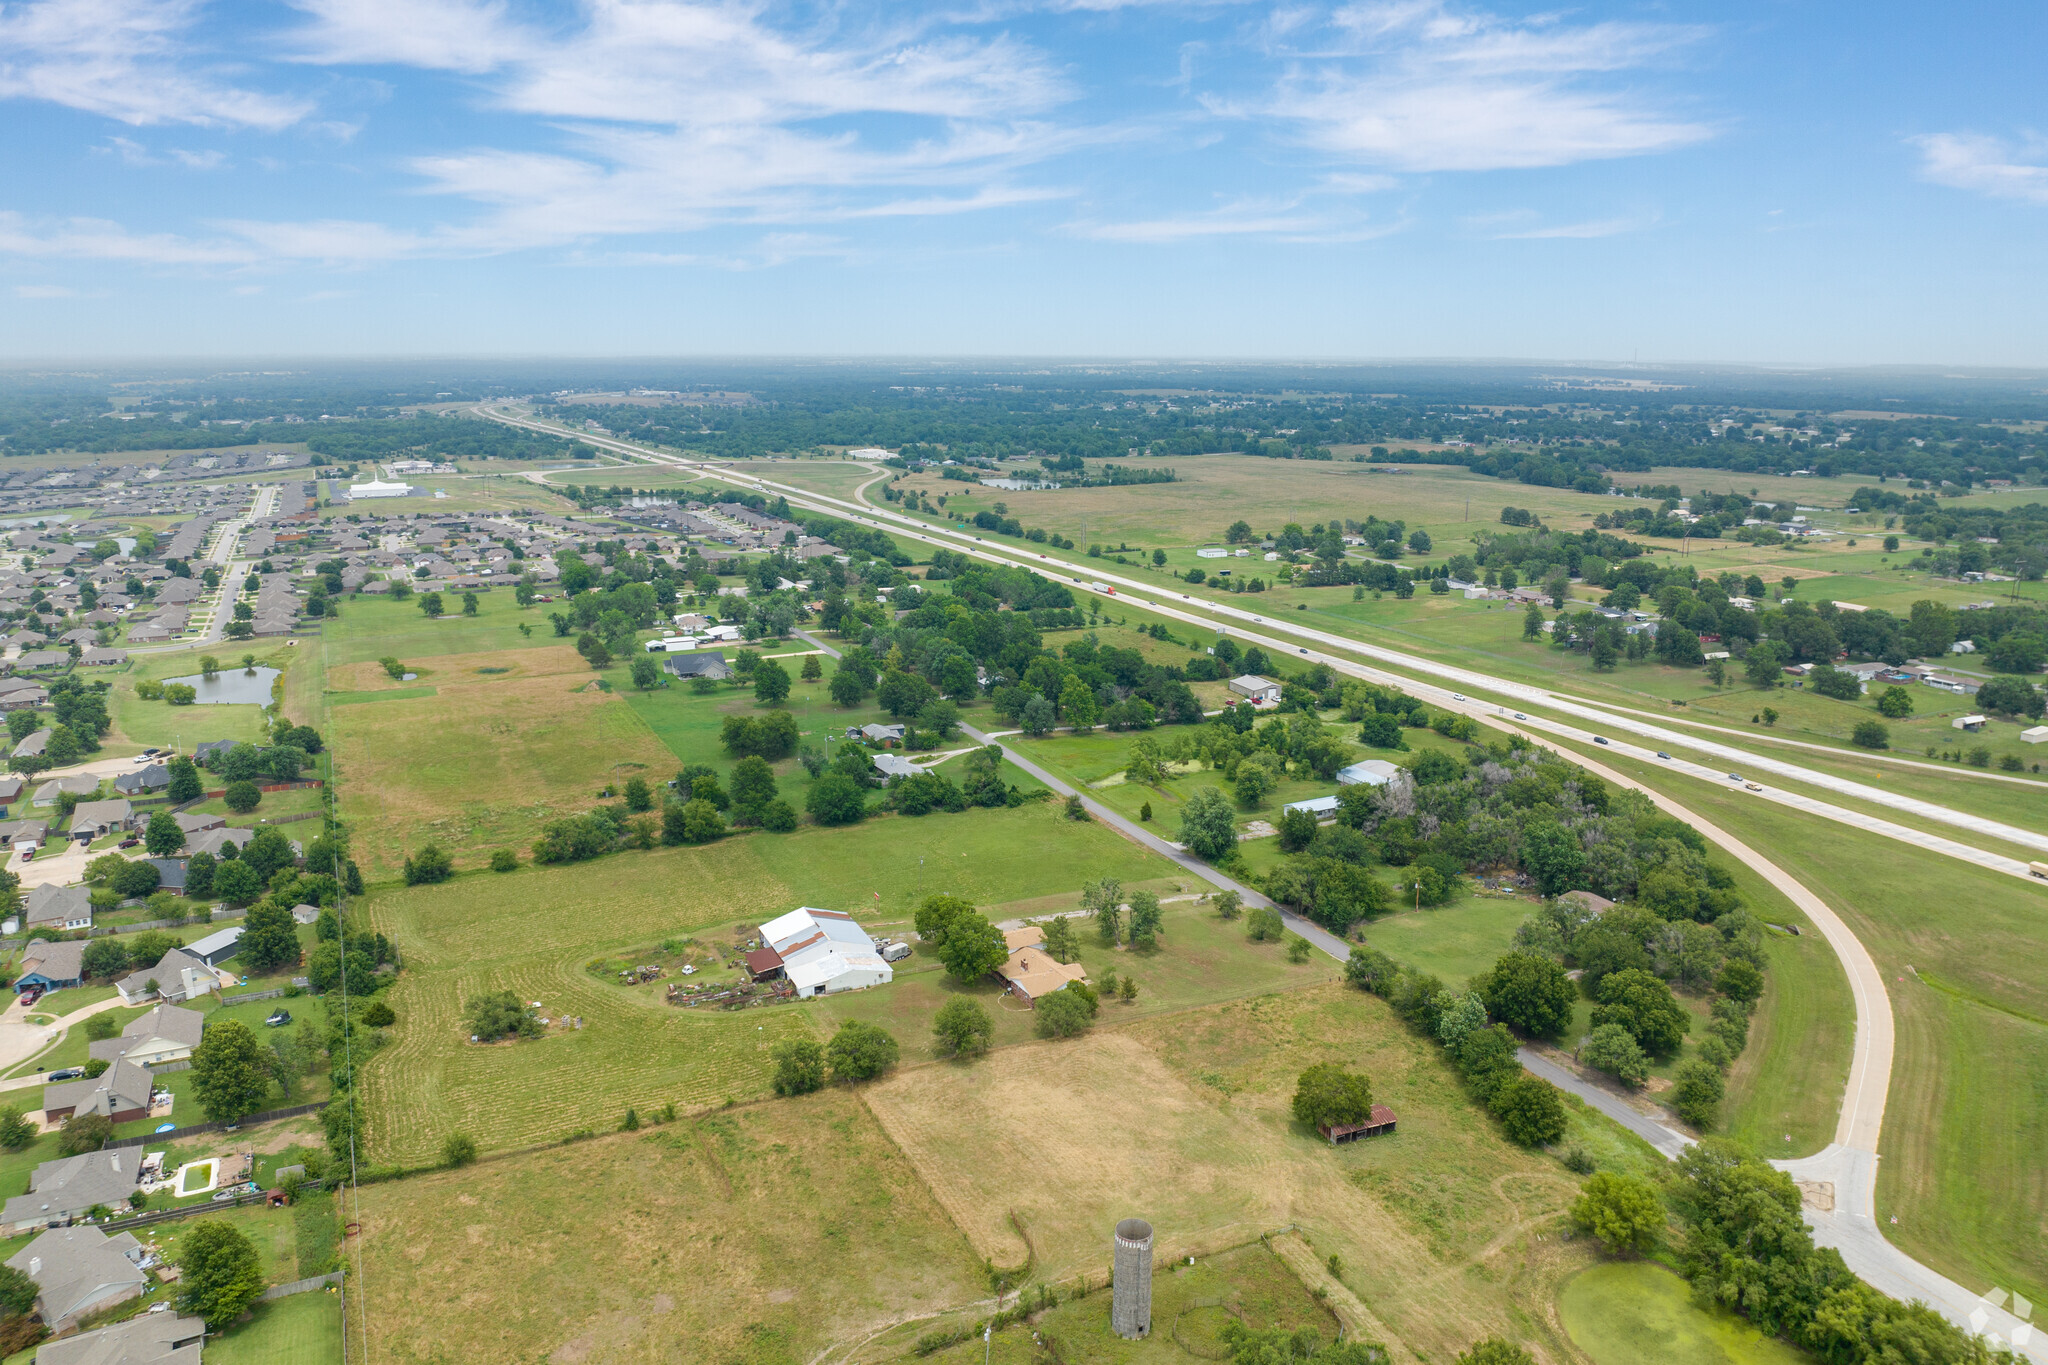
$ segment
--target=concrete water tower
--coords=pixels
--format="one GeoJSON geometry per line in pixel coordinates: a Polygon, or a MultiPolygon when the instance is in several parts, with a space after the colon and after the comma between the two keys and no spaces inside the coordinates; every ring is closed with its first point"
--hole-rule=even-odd
{"type": "Polygon", "coordinates": [[[1115,1228],[1111,1316],[1113,1332],[1127,1339],[1138,1339],[1149,1335],[1151,1307],[1153,1227],[1144,1220],[1133,1218],[1121,1221],[1115,1228]]]}

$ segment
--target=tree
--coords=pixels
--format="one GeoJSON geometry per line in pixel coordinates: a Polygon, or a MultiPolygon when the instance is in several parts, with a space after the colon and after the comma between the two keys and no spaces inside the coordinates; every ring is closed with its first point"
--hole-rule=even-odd
{"type": "Polygon", "coordinates": [[[624,784],[623,795],[624,803],[629,811],[639,813],[652,809],[653,799],[652,790],[644,778],[634,775],[624,784]]]}
{"type": "Polygon", "coordinates": [[[168,857],[183,848],[186,841],[184,832],[170,812],[160,810],[151,815],[145,833],[145,848],[154,857],[168,857]]]}
{"type": "Polygon", "coordinates": [[[1838,670],[1827,664],[1823,664],[1814,668],[1809,675],[1808,680],[1813,690],[1828,698],[1846,701],[1855,701],[1862,695],[1861,681],[1852,674],[1838,670]]]}
{"type": "Polygon", "coordinates": [[[1578,1060],[1584,1064],[1606,1072],[1632,1087],[1643,1085],[1648,1076],[1649,1060],[1632,1034],[1620,1024],[1608,1023],[1595,1028],[1581,1044],[1577,1053],[1578,1060]]]}
{"type": "Polygon", "coordinates": [[[828,688],[829,694],[835,703],[849,709],[859,705],[866,691],[859,674],[842,666],[834,675],[828,688]]]}
{"type": "Polygon", "coordinates": [[[201,1106],[210,1121],[230,1124],[260,1110],[268,1096],[272,1080],[271,1055],[246,1024],[229,1019],[207,1027],[199,1047],[192,1054],[192,1086],[201,1106]]]}
{"type": "Polygon", "coordinates": [[[791,690],[791,679],[787,671],[777,660],[763,659],[756,666],[753,677],[753,683],[756,702],[762,705],[776,705],[786,700],[791,690]]]}
{"type": "Polygon", "coordinates": [[[421,593],[418,600],[419,609],[429,618],[438,618],[444,615],[445,607],[441,595],[437,590],[421,593]]]}
{"type": "Polygon", "coordinates": [[[1851,736],[1853,744],[1869,749],[1884,749],[1889,747],[1889,734],[1888,727],[1878,720],[1862,720],[1855,726],[1851,736]]]}
{"type": "Polygon", "coordinates": [[[229,809],[238,814],[246,814],[256,809],[262,799],[260,791],[253,782],[245,780],[230,783],[226,788],[223,799],[229,809]]]}
{"type": "Polygon", "coordinates": [[[1208,861],[1215,862],[1236,848],[1235,817],[1227,798],[1216,787],[1206,787],[1197,791],[1182,808],[1180,841],[1191,851],[1208,861]]]}
{"type": "Polygon", "coordinates": [[[1723,964],[1715,981],[1716,988],[1725,996],[1746,1006],[1752,1005],[1761,995],[1764,983],[1760,969],[1746,959],[1731,956],[1723,964]]]}
{"type": "Polygon", "coordinates": [[[937,951],[949,974],[962,983],[971,984],[1001,966],[1009,955],[1003,933],[978,912],[970,910],[951,919],[946,926],[944,938],[937,951]]]}
{"type": "Polygon", "coordinates": [[[188,898],[199,900],[213,896],[216,861],[212,855],[202,851],[191,855],[187,860],[185,893],[188,898]]]}
{"type": "Polygon", "coordinates": [[[832,1079],[840,1081],[861,1081],[873,1079],[894,1066],[899,1059],[900,1047],[894,1036],[878,1025],[858,1020],[851,1020],[842,1024],[825,1046],[825,1055],[832,1079]]]}
{"type": "Polygon", "coordinates": [[[1577,988],[1560,965],[1546,956],[1510,951],[1472,984],[1492,1017],[1530,1036],[1557,1037],[1570,1025],[1578,996],[1577,988]]]}
{"type": "Polygon", "coordinates": [[[1501,1086],[1494,1096],[1493,1109],[1511,1141],[1526,1147],[1542,1146],[1556,1141],[1563,1136],[1566,1126],[1565,1110],[1558,1090],[1547,1081],[1526,1072],[1501,1086]]]}
{"type": "Polygon", "coordinates": [[[708,800],[697,797],[677,807],[672,802],[663,813],[666,827],[668,809],[676,809],[681,843],[702,844],[714,841],[728,832],[725,819],[714,804],[708,800]]]}
{"type": "Polygon", "coordinates": [[[239,965],[252,976],[266,974],[283,967],[298,965],[302,953],[291,908],[276,897],[269,897],[252,907],[245,921],[244,933],[238,944],[239,965]]]}
{"type": "Polygon", "coordinates": [[[1234,784],[1238,801],[1247,808],[1256,809],[1271,792],[1274,782],[1272,771],[1263,764],[1247,760],[1239,765],[1234,784]]]}
{"type": "Polygon", "coordinates": [[[475,1140],[465,1133],[458,1132],[449,1135],[442,1147],[442,1165],[453,1168],[474,1164],[479,1154],[475,1140]]]}
{"type": "MultiPolygon", "coordinates": [[[[216,898],[236,904],[246,904],[262,894],[262,882],[255,870],[238,859],[222,863],[213,874],[211,880],[211,892],[216,898]]],[[[190,886],[188,873],[188,892],[190,886]]]]}
{"type": "Polygon", "coordinates": [[[1092,1024],[1095,1008],[1088,997],[1073,988],[1080,983],[1072,984],[1037,1001],[1034,1011],[1035,1029],[1039,1036],[1049,1038],[1070,1038],[1087,1030],[1092,1024]]]}
{"type": "Polygon", "coordinates": [[[21,1151],[39,1136],[39,1126],[27,1119],[22,1111],[12,1106],[0,1106],[0,1148],[9,1151],[21,1151]]]}
{"type": "Polygon", "coordinates": [[[630,674],[634,687],[644,691],[653,690],[660,683],[660,669],[653,659],[644,655],[634,660],[631,666],[630,674]]]}
{"type": "Polygon", "coordinates": [[[1769,642],[1761,642],[1751,648],[1743,662],[1746,679],[1754,686],[1761,688],[1775,687],[1780,679],[1781,657],[1776,646],[1769,642]]]}
{"type": "Polygon", "coordinates": [[[1278,910],[1271,907],[1258,907],[1251,910],[1246,918],[1246,938],[1252,942],[1268,942],[1280,940],[1284,935],[1284,922],[1278,910]]]}
{"type": "Polygon", "coordinates": [[[69,1156],[100,1150],[113,1136],[113,1124],[108,1116],[97,1114],[76,1114],[64,1122],[57,1146],[60,1155],[69,1156]]]}
{"type": "Polygon", "coordinates": [[[945,1003],[936,1014],[933,1026],[935,1049],[945,1055],[979,1055],[986,1052],[992,1043],[993,1021],[986,1009],[977,1001],[967,996],[954,996],[945,1003]]]}
{"type": "Polygon", "coordinates": [[[954,921],[963,916],[975,913],[972,903],[962,898],[944,894],[936,894],[926,898],[914,911],[914,926],[921,940],[936,952],[944,944],[948,930],[954,921]]]}
{"type": "Polygon", "coordinates": [[[1585,864],[1585,856],[1577,836],[1557,824],[1545,821],[1526,825],[1522,834],[1522,864],[1537,880],[1539,888],[1544,895],[1553,896],[1570,889],[1576,884],[1585,864]]]}
{"type": "Polygon", "coordinates": [[[1592,1010],[1591,1021],[1596,1031],[1602,1024],[1616,1023],[1629,1032],[1649,1055],[1665,1058],[1677,1052],[1690,1028],[1690,1017],[1676,1000],[1667,984],[1647,970],[1631,968],[1608,974],[1599,985],[1599,1004],[1592,1010]]]}
{"type": "Polygon", "coordinates": [[[1655,1187],[1641,1177],[1600,1171],[1585,1182],[1569,1213],[1575,1225],[1597,1237],[1611,1254],[1643,1254],[1652,1248],[1665,1225],[1665,1213],[1655,1187]]]}
{"type": "Polygon", "coordinates": [[[917,715],[937,697],[929,683],[915,674],[892,668],[881,679],[877,694],[878,700],[885,710],[898,719],[917,715]]]}
{"type": "Polygon", "coordinates": [[[1534,1357],[1525,1349],[1498,1337],[1488,1337],[1474,1343],[1470,1350],[1459,1354],[1457,1358],[1457,1365],[1535,1365],[1534,1357]]]}
{"type": "Polygon", "coordinates": [[[1349,1072],[1334,1063],[1317,1063],[1300,1074],[1292,1102],[1292,1113],[1297,1120],[1313,1128],[1364,1123],[1370,1119],[1372,1104],[1370,1080],[1364,1074],[1349,1072]]]}
{"type": "Polygon", "coordinates": [[[462,614],[469,617],[477,617],[479,610],[479,599],[476,593],[472,591],[466,591],[462,598],[462,614]]]}
{"type": "Polygon", "coordinates": [[[817,654],[813,653],[805,656],[800,673],[801,679],[807,683],[814,682],[820,679],[822,675],[822,668],[817,654]]]}
{"type": "Polygon", "coordinates": [[[753,823],[761,823],[767,806],[778,796],[775,776],[767,761],[756,755],[749,755],[733,767],[730,778],[730,795],[735,817],[753,823]]]}
{"type": "Polygon", "coordinates": [[[1068,676],[1062,687],[1059,699],[1059,712],[1062,719],[1078,734],[1092,729],[1099,717],[1100,709],[1094,692],[1078,674],[1068,676]]]}
{"type": "Polygon", "coordinates": [[[390,1027],[396,1023],[396,1014],[388,1003],[382,1000],[373,999],[361,1012],[361,1022],[366,1026],[374,1028],[390,1027]]]}
{"type": "Polygon", "coordinates": [[[203,1318],[209,1332],[220,1332],[235,1321],[262,1295],[267,1283],[255,1246],[239,1228],[220,1220],[204,1219],[189,1227],[177,1258],[180,1271],[177,1298],[178,1310],[203,1318]]]}
{"type": "Polygon", "coordinates": [[[109,979],[125,972],[130,964],[128,949],[115,938],[99,938],[88,943],[81,953],[81,969],[87,977],[109,979]]]}
{"type": "Polygon", "coordinates": [[[403,874],[406,885],[433,884],[447,881],[453,872],[451,855],[430,842],[404,861],[403,874]]]}
{"type": "Polygon", "coordinates": [[[805,1038],[792,1038],[776,1043],[770,1052],[775,1064],[772,1087],[776,1095],[787,1097],[811,1093],[821,1088],[825,1079],[825,1050],[816,1040],[805,1038]]]}
{"type": "Polygon", "coordinates": [[[2043,715],[2045,703],[2042,694],[2022,678],[2010,676],[1998,676],[1985,681],[1977,694],[1977,705],[1987,710],[2014,716],[2026,716],[2037,720],[2043,715]]]}
{"type": "Polygon", "coordinates": [[[851,824],[860,821],[866,814],[863,789],[849,775],[834,771],[827,773],[812,784],[806,796],[805,808],[820,825],[831,826],[851,824]]]}
{"type": "Polygon", "coordinates": [[[538,1018],[532,1014],[524,999],[509,989],[473,996],[464,1005],[464,1022],[474,1042],[489,1043],[505,1038],[538,1038],[543,1030],[538,1018]]]}
{"type": "Polygon", "coordinates": [[[1886,688],[1877,701],[1877,709],[1885,717],[1895,720],[1907,718],[1913,714],[1914,707],[1911,695],[1904,687],[1894,685],[1886,688]]]}
{"type": "Polygon", "coordinates": [[[1140,890],[1131,892],[1128,899],[1130,907],[1129,944],[1134,950],[1148,950],[1156,947],[1156,939],[1162,924],[1162,913],[1158,896],[1152,892],[1140,890]]]}
{"type": "Polygon", "coordinates": [[[1672,1105],[1681,1119],[1695,1128],[1703,1131],[1714,1124],[1725,1089],[1725,1082],[1719,1069],[1704,1060],[1690,1059],[1680,1064],[1673,1075],[1672,1105]]]}

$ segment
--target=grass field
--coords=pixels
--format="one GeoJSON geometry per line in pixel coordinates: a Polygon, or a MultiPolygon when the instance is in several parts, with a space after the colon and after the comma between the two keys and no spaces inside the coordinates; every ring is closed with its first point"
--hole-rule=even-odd
{"type": "Polygon", "coordinates": [[[686,1109],[762,1094],[768,1070],[767,1048],[777,1037],[811,1029],[812,1002],[718,1014],[676,1009],[592,978],[584,966],[605,952],[692,931],[758,923],[800,904],[845,908],[882,924],[904,917],[918,895],[947,892],[984,904],[1071,892],[1095,876],[1114,875],[1133,882],[1171,872],[1171,866],[1096,825],[1064,821],[1052,806],[1032,804],[1012,810],[982,811],[778,836],[756,833],[702,847],[614,855],[596,864],[465,876],[443,886],[384,891],[368,903],[372,922],[399,942],[409,964],[390,997],[401,1018],[394,1044],[371,1061],[365,1075],[379,1159],[415,1164],[432,1158],[448,1133],[464,1130],[490,1149],[614,1127],[630,1104],[646,1114],[671,1101],[686,1109]],[[467,997],[504,986],[545,1004],[547,1014],[584,1017],[586,1027],[519,1044],[479,1047],[466,1043],[458,1019],[467,997]]]}
{"type": "Polygon", "coordinates": [[[226,667],[238,667],[243,654],[254,653],[259,665],[289,669],[307,648],[274,641],[222,642],[205,648],[132,655],[129,664],[105,676],[111,684],[108,700],[113,727],[102,742],[105,749],[118,753],[123,747],[167,746],[177,742],[188,754],[197,743],[223,738],[261,742],[264,737],[260,705],[208,704],[174,707],[162,701],[145,701],[136,695],[135,684],[140,679],[158,680],[200,672],[200,658],[211,653],[226,667]]]}
{"type": "Polygon", "coordinates": [[[1572,1342],[1598,1365],[1630,1365],[1653,1360],[1663,1365],[1798,1365],[1816,1358],[1780,1340],[1764,1336],[1733,1313],[1704,1311],[1695,1305],[1686,1282],[1662,1267],[1646,1262],[1614,1262],[1595,1266],[1573,1277],[1565,1285],[1557,1309],[1572,1342]]]}
{"type": "Polygon", "coordinates": [[[364,1276],[376,1359],[423,1362],[482,1359],[562,1362],[712,1360],[768,1365],[811,1360],[829,1344],[850,1345],[902,1316],[933,1314],[987,1297],[979,1261],[910,1165],[853,1092],[837,1088],[800,1100],[747,1106],[652,1129],[484,1163],[465,1169],[362,1190],[364,1276]]]}
{"type": "MultiPolygon", "coordinates": [[[[590,809],[602,788],[638,774],[657,784],[672,775],[671,757],[620,696],[598,690],[586,663],[568,647],[550,645],[500,652],[430,655],[416,666],[434,693],[331,708],[328,739],[341,782],[339,812],[355,829],[353,853],[371,880],[392,877],[408,854],[431,841],[452,852],[461,866],[478,865],[495,847],[512,846],[524,853],[544,822],[590,809]]],[[[338,664],[328,661],[327,684],[337,692],[377,694],[384,672],[374,663],[338,664]]]]}
{"type": "Polygon", "coordinates": [[[1548,1305],[1561,1275],[1584,1264],[1582,1250],[1533,1235],[1553,1227],[1577,1182],[1552,1159],[1510,1147],[1464,1095],[1437,1050],[1418,1043],[1377,1000],[1335,985],[1217,1006],[1093,1034],[1080,1040],[1005,1049],[963,1071],[932,1067],[903,1070],[868,1089],[869,1103],[983,1257],[1014,1266],[1035,1250],[1034,1277],[1102,1276],[1109,1228],[1122,1216],[1152,1221],[1158,1257],[1209,1252],[1293,1222],[1322,1257],[1338,1255],[1345,1283],[1377,1316],[1385,1331],[1417,1356],[1444,1360],[1490,1330],[1560,1349],[1548,1326],[1548,1305]],[[1401,1130],[1389,1138],[1334,1149],[1299,1126],[1286,1111],[1296,1077],[1305,1064],[1337,1060],[1372,1077],[1375,1099],[1397,1110],[1401,1130]]]}
{"type": "MultiPolygon", "coordinates": [[[[1839,911],[1882,969],[1896,1020],[1895,1058],[1882,1138],[1878,1206],[1887,1235],[1912,1255],[1969,1287],[2004,1285],[2038,1302],[2048,1297],[2048,1256],[2041,1230],[2048,1218],[2048,1174],[2033,1156],[2048,1143],[2048,1114],[2035,1099],[2048,1084],[2048,977],[2040,928],[2048,890],[1951,859],[1909,854],[1892,842],[1778,807],[1767,809],[1709,784],[1682,781],[1616,756],[1605,761],[1676,796],[1776,862],[1839,911]]],[[[1772,1147],[1765,1114],[1731,1120],[1772,1147]]],[[[1821,1022],[1828,1036],[1842,1035],[1839,1011],[1829,1008],[1821,1022]]],[[[1761,1084],[1796,1099],[1782,1079],[1761,1084]]]]}
{"type": "Polygon", "coordinates": [[[339,1294],[316,1291],[256,1305],[249,1320],[238,1324],[223,1334],[206,1338],[206,1360],[227,1365],[329,1365],[342,1359],[342,1306],[339,1294]]]}

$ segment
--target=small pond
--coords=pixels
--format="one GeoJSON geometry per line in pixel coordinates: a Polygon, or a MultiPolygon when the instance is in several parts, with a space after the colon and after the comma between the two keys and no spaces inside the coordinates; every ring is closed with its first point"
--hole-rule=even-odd
{"type": "Polygon", "coordinates": [[[199,674],[164,679],[167,684],[186,684],[197,690],[196,703],[252,704],[266,707],[271,701],[271,682],[281,674],[279,669],[259,666],[252,671],[246,671],[238,664],[224,660],[220,672],[210,680],[199,674]]]}

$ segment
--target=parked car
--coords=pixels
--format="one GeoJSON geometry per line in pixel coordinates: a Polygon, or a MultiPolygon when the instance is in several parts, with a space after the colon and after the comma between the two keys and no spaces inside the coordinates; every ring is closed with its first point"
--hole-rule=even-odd
{"type": "Polygon", "coordinates": [[[37,851],[34,847],[23,851],[21,855],[22,861],[26,863],[33,860],[37,851]]]}
{"type": "Polygon", "coordinates": [[[131,836],[121,841],[116,846],[121,849],[128,849],[142,844],[142,839],[137,836],[131,836]]]}
{"type": "Polygon", "coordinates": [[[281,1027],[293,1023],[293,1017],[287,1009],[279,1008],[266,1018],[265,1024],[272,1027],[281,1027]]]}
{"type": "Polygon", "coordinates": [[[27,989],[21,993],[20,999],[25,1008],[34,1006],[39,1000],[43,993],[43,987],[38,986],[27,989]]]}
{"type": "Polygon", "coordinates": [[[82,1067],[67,1067],[48,1073],[47,1080],[52,1083],[82,1079],[85,1075],[82,1067]]]}

